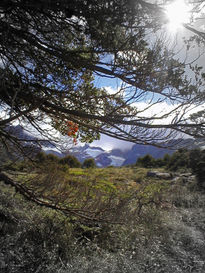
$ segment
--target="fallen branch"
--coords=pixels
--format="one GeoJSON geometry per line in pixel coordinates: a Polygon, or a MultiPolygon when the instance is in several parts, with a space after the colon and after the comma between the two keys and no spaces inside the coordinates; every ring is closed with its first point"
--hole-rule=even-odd
{"type": "Polygon", "coordinates": [[[0,172],[0,181],[4,182],[7,185],[14,187],[16,192],[18,192],[28,200],[33,202],[38,205],[41,206],[55,210],[60,212],[67,216],[74,216],[88,221],[97,222],[102,222],[112,224],[124,224],[121,222],[113,222],[110,220],[108,220],[100,218],[93,217],[85,214],[85,211],[78,209],[78,210],[70,208],[62,207],[49,201],[44,198],[43,199],[36,196],[36,195],[32,190],[9,177],[6,173],[2,172],[0,172]]]}

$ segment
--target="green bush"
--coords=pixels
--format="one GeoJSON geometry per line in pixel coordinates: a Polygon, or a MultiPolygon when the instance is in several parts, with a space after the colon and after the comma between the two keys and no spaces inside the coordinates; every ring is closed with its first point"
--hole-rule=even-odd
{"type": "Polygon", "coordinates": [[[59,157],[53,154],[50,154],[46,155],[46,160],[52,161],[53,162],[57,162],[55,163],[59,162],[59,157]]]}
{"type": "Polygon", "coordinates": [[[189,169],[191,165],[190,160],[190,151],[189,151],[186,149],[180,149],[174,153],[173,154],[170,158],[168,162],[167,168],[172,171],[177,171],[183,169],[183,170],[187,170],[189,169]]]}
{"type": "Polygon", "coordinates": [[[59,161],[60,164],[67,165],[72,168],[79,168],[81,167],[81,163],[79,162],[77,158],[71,155],[67,155],[69,156],[64,157],[61,159],[59,161]]]}
{"type": "Polygon", "coordinates": [[[147,168],[151,168],[155,167],[158,168],[165,167],[169,164],[171,157],[169,154],[165,154],[163,158],[160,158],[156,159],[151,156],[151,155],[148,154],[143,157],[138,158],[137,163],[136,161],[136,165],[142,167],[147,168]]]}
{"type": "Polygon", "coordinates": [[[146,168],[150,168],[155,166],[155,159],[150,155],[148,154],[143,157],[138,158],[137,163],[136,161],[136,165],[142,167],[146,168]]]}
{"type": "Polygon", "coordinates": [[[56,162],[60,161],[59,160],[59,157],[53,154],[47,154],[42,151],[38,153],[35,158],[36,159],[38,163],[43,163],[47,161],[56,162]]]}
{"type": "Polygon", "coordinates": [[[89,159],[85,159],[83,163],[83,168],[95,168],[96,166],[95,162],[93,158],[87,158],[89,159]]]}
{"type": "Polygon", "coordinates": [[[163,160],[163,166],[167,166],[169,163],[171,156],[172,155],[166,154],[165,154],[162,160],[163,160]]]}
{"type": "Polygon", "coordinates": [[[42,151],[40,152],[36,155],[36,160],[40,163],[45,162],[47,158],[47,155],[43,152],[42,151]]]}
{"type": "Polygon", "coordinates": [[[190,162],[191,162],[190,166],[194,174],[196,175],[199,187],[200,185],[201,187],[204,182],[205,184],[205,150],[193,149],[195,150],[190,151],[190,162]]]}

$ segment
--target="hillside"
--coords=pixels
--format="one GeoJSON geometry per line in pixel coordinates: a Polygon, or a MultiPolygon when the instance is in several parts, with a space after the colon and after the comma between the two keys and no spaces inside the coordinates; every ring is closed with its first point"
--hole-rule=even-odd
{"type": "MultiPolygon", "coordinates": [[[[140,168],[108,168],[91,170],[73,169],[66,170],[66,185],[70,185],[68,189],[75,188],[76,200],[73,199],[71,206],[75,203],[78,209],[82,208],[83,194],[80,198],[81,186],[76,187],[81,180],[80,185],[85,185],[89,192],[87,196],[86,210],[92,210],[98,206],[99,212],[104,207],[101,217],[106,221],[99,222],[91,221],[62,213],[36,204],[25,199],[11,188],[3,183],[0,184],[0,268],[2,273],[39,272],[82,273],[86,272],[99,273],[109,272],[114,273],[150,272],[151,273],[172,272],[195,273],[205,271],[205,193],[197,188],[196,181],[182,177],[175,179],[167,180],[147,177],[147,170],[140,168]],[[108,198],[111,193],[112,199],[107,203],[108,198]],[[113,209],[108,210],[107,204],[113,209]],[[123,223],[115,224],[111,221],[123,223]],[[113,194],[118,190],[118,195],[113,194]],[[95,191],[95,195],[90,193],[95,191]]],[[[31,188],[36,185],[27,179],[35,174],[13,171],[6,174],[31,188]]],[[[55,200],[55,188],[53,184],[45,185],[41,184],[41,189],[37,194],[44,192],[45,199],[47,194],[52,193],[55,200]]],[[[58,194],[65,191],[61,177],[58,181],[58,194]]]]}

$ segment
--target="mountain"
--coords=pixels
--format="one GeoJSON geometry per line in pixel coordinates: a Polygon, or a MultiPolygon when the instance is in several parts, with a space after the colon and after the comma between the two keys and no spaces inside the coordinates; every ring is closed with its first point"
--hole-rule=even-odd
{"type": "Polygon", "coordinates": [[[163,143],[160,144],[161,148],[159,147],[154,146],[150,145],[142,145],[136,144],[127,152],[125,161],[124,161],[123,165],[125,165],[134,164],[139,157],[142,157],[148,154],[149,154],[156,159],[161,158],[166,154],[171,154],[175,151],[180,148],[194,148],[198,147],[198,146],[193,139],[179,139],[177,140],[173,140],[163,144],[163,143]]]}
{"type": "Polygon", "coordinates": [[[106,151],[99,147],[93,147],[87,144],[85,146],[81,147],[76,147],[72,149],[70,153],[76,157],[77,157],[80,162],[83,162],[86,158],[90,158],[90,157],[94,158],[97,166],[102,167],[106,167],[111,165],[116,166],[122,166],[136,163],[136,161],[138,158],[148,154],[152,155],[155,158],[159,158],[164,156],[164,154],[168,153],[170,154],[174,152],[174,150],[172,150],[164,148],[159,148],[151,146],[152,145],[147,146],[136,144],[129,150],[124,151],[119,148],[120,149],[115,149],[108,151],[106,151]]]}
{"type": "Polygon", "coordinates": [[[106,151],[100,147],[94,147],[87,144],[83,145],[85,146],[77,147],[75,147],[69,152],[73,155],[78,158],[79,161],[82,162],[86,159],[89,158],[94,158],[97,166],[100,167],[106,167],[111,165],[116,166],[121,166],[125,160],[125,158],[123,153],[120,149],[119,151],[117,150],[106,151]]]}
{"type": "Polygon", "coordinates": [[[150,154],[152,157],[157,158],[161,158],[166,154],[171,154],[175,151],[167,148],[159,148],[154,146],[148,145],[143,145],[135,144],[130,151],[127,152],[126,158],[123,164],[124,165],[134,164],[139,157],[142,157],[146,155],[146,154],[150,154]]]}
{"type": "Polygon", "coordinates": [[[37,151],[41,150],[48,154],[54,154],[60,157],[62,157],[68,154],[74,155],[77,159],[81,162],[88,158],[94,158],[95,162],[98,167],[117,166],[122,166],[126,165],[135,164],[138,158],[144,156],[148,154],[155,158],[159,158],[163,157],[166,153],[171,154],[179,148],[184,147],[188,148],[205,147],[205,140],[196,141],[192,139],[182,139],[174,140],[164,144],[161,144],[162,148],[150,145],[144,145],[134,144],[131,149],[126,150],[122,147],[108,151],[105,150],[100,147],[96,147],[86,144],[83,146],[76,146],[68,150],[63,152],[51,141],[40,139],[40,147],[39,144],[38,139],[33,133],[29,133],[24,130],[22,126],[18,125],[19,126],[12,126],[8,128],[12,134],[19,138],[24,139],[24,145],[27,149],[36,147],[37,151]],[[176,147],[174,148],[168,148],[170,147],[176,147]]]}
{"type": "MultiPolygon", "coordinates": [[[[6,131],[11,135],[16,138],[21,140],[21,144],[23,149],[24,155],[34,156],[39,152],[43,150],[47,154],[51,153],[56,155],[60,157],[66,155],[62,153],[60,149],[56,147],[55,143],[46,139],[43,139],[41,135],[34,131],[25,130],[24,126],[18,125],[16,126],[7,126],[6,131]]],[[[21,155],[21,148],[19,152],[21,155]]],[[[18,157],[18,153],[16,149],[16,151],[18,157]]]]}
{"type": "Polygon", "coordinates": [[[197,142],[192,139],[179,139],[177,140],[173,140],[165,144],[161,144],[162,148],[150,145],[143,145],[137,144],[133,145],[131,149],[123,150],[123,147],[119,147],[119,149],[113,149],[109,151],[104,150],[99,147],[94,147],[87,144],[81,147],[75,147],[69,152],[73,155],[77,157],[80,162],[82,162],[87,158],[94,158],[97,166],[102,167],[106,167],[111,165],[116,166],[123,166],[133,164],[135,164],[138,158],[144,156],[148,154],[155,158],[162,158],[166,154],[171,154],[177,150],[177,149],[185,147],[186,148],[193,148],[202,147],[205,142],[197,142]]]}

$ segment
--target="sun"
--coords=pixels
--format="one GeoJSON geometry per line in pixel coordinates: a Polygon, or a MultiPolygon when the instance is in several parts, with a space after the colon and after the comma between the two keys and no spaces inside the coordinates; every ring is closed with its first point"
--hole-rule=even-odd
{"type": "Polygon", "coordinates": [[[168,22],[169,29],[175,32],[176,31],[181,27],[182,27],[183,23],[188,23],[190,20],[191,15],[190,8],[185,2],[184,0],[176,0],[170,4],[166,6],[165,11],[166,9],[166,13],[169,23],[168,22]]]}

